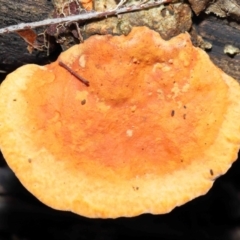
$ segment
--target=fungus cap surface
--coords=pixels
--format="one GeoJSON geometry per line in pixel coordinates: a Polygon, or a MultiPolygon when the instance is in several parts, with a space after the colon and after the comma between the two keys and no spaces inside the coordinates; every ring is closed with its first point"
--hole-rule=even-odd
{"type": "Polygon", "coordinates": [[[207,192],[212,185],[215,178],[226,172],[237,156],[240,142],[240,127],[239,123],[240,111],[240,88],[237,82],[213,65],[206,53],[199,49],[193,47],[188,34],[182,34],[168,41],[161,40],[159,34],[145,27],[137,27],[127,36],[93,36],[82,44],[74,46],[60,55],[57,61],[46,66],[28,65],[22,67],[10,74],[0,87],[0,147],[9,165],[26,188],[44,203],[56,209],[67,210],[89,217],[114,218],[121,216],[133,216],[145,213],[159,214],[169,212],[175,207],[207,192]],[[59,65],[60,60],[91,83],[88,87],[59,65]]]}

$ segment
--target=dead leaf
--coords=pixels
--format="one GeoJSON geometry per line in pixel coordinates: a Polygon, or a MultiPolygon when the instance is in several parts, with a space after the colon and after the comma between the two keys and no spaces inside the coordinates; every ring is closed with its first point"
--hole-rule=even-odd
{"type": "Polygon", "coordinates": [[[37,48],[36,40],[37,38],[37,34],[31,29],[26,29],[24,30],[20,30],[16,32],[21,38],[23,38],[26,43],[28,43],[28,47],[27,48],[30,54],[34,50],[32,49],[37,48]]]}

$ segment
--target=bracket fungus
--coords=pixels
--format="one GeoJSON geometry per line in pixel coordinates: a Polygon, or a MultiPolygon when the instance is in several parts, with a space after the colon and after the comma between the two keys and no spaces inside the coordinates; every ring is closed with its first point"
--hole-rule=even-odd
{"type": "Polygon", "coordinates": [[[190,37],[187,33],[179,35],[168,41],[162,40],[158,33],[145,27],[136,27],[126,36],[92,36],[82,44],[76,45],[61,54],[57,61],[45,66],[26,65],[9,74],[0,87],[0,147],[9,165],[25,187],[44,203],[54,208],[71,211],[87,217],[114,218],[121,216],[134,216],[144,213],[160,214],[169,212],[175,207],[185,203],[194,198],[207,192],[219,175],[224,174],[236,159],[240,144],[240,88],[237,82],[214,65],[205,52],[192,46],[190,37]],[[89,80],[89,86],[78,80],[77,75],[89,80]]]}

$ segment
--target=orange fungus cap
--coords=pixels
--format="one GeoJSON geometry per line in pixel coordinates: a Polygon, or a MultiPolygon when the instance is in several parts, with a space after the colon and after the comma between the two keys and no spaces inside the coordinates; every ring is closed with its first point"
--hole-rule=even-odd
{"type": "Polygon", "coordinates": [[[240,88],[238,83],[215,66],[205,52],[192,46],[189,35],[185,33],[166,41],[162,40],[159,34],[145,27],[136,27],[126,36],[93,36],[81,44],[74,46],[60,55],[57,61],[46,66],[28,65],[21,67],[9,75],[0,87],[0,147],[9,165],[26,188],[44,203],[56,209],[68,210],[88,217],[115,218],[121,216],[134,216],[144,213],[159,214],[169,212],[175,207],[207,192],[218,175],[224,174],[237,157],[240,141],[240,88]],[[88,86],[58,63],[63,63],[75,73],[90,82],[88,86]]]}

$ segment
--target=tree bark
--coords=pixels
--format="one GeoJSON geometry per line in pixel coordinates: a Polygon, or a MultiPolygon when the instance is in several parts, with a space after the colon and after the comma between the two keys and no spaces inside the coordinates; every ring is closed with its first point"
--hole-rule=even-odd
{"type": "MultiPolygon", "coordinates": [[[[230,56],[224,53],[224,46],[227,44],[240,48],[240,27],[239,23],[228,21],[228,20],[202,14],[202,15],[193,18],[193,24],[198,33],[204,40],[208,41],[212,44],[212,48],[208,52],[213,62],[230,75],[240,81],[240,69],[239,65],[240,61],[240,54],[230,56]]],[[[0,37],[0,79],[1,77],[1,72],[5,70],[7,74],[20,66],[29,63],[46,64],[54,60],[60,52],[60,48],[48,55],[46,51],[41,51],[35,50],[30,54],[27,49],[27,44],[17,33],[1,34],[0,37]]],[[[30,22],[42,20],[48,18],[54,10],[54,7],[51,1],[43,0],[37,0],[33,1],[27,0],[0,0],[0,28],[23,22],[30,22]]],[[[45,29],[43,28],[36,29],[37,33],[42,33],[45,29]]]]}
{"type": "Polygon", "coordinates": [[[231,56],[224,53],[224,48],[227,44],[235,47],[240,48],[240,24],[236,22],[232,22],[225,19],[220,19],[213,16],[209,16],[205,15],[201,21],[195,21],[194,24],[195,25],[199,35],[203,37],[203,39],[212,43],[212,47],[210,51],[208,51],[210,57],[214,63],[218,66],[225,72],[236,79],[236,80],[240,81],[240,54],[236,54],[235,56],[231,56]]]}
{"type": "MultiPolygon", "coordinates": [[[[43,19],[48,18],[49,14],[53,11],[53,6],[51,1],[43,0],[4,0],[0,0],[0,28],[23,22],[29,22],[38,21],[43,19]]],[[[49,57],[46,52],[33,51],[32,53],[29,53],[27,49],[27,44],[17,33],[13,33],[6,34],[0,35],[0,70],[8,72],[12,71],[18,67],[27,63],[45,64],[49,61],[49,57]]],[[[38,34],[43,29],[37,29],[38,34]]]]}

